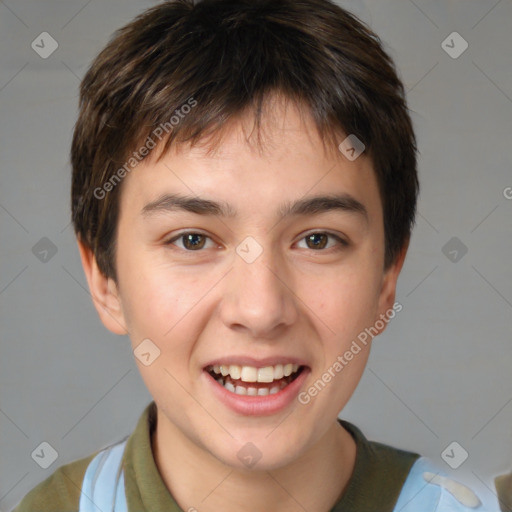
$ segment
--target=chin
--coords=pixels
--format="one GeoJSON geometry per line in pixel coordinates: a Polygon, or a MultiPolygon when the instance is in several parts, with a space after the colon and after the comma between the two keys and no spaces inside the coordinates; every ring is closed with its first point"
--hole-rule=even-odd
{"type": "Polygon", "coordinates": [[[302,451],[301,446],[301,440],[283,430],[283,435],[274,437],[275,432],[269,435],[270,431],[266,430],[257,436],[248,434],[240,435],[233,433],[236,440],[230,437],[228,441],[224,440],[214,444],[208,451],[218,460],[225,465],[238,470],[255,471],[264,471],[275,470],[286,466],[294,462],[302,451]]]}

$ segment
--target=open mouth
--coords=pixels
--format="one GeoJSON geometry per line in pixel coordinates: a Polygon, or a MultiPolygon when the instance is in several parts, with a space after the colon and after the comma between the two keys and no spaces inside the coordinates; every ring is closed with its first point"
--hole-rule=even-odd
{"type": "Polygon", "coordinates": [[[287,364],[281,364],[259,368],[255,367],[234,365],[209,365],[205,370],[221,385],[227,390],[237,395],[258,396],[263,396],[276,394],[287,386],[301,374],[305,367],[289,363],[287,364]]]}

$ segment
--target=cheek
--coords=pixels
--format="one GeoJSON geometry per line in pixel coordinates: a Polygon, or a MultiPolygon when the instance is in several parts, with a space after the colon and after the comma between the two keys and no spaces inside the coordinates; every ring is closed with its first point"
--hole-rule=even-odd
{"type": "Polygon", "coordinates": [[[133,338],[147,337],[163,344],[168,343],[169,338],[176,338],[177,334],[184,339],[191,339],[186,326],[198,326],[197,318],[191,323],[194,311],[215,283],[215,279],[198,277],[198,272],[182,272],[162,266],[154,266],[148,264],[131,269],[126,267],[123,277],[124,281],[123,294],[123,306],[128,325],[133,338]]]}
{"type": "Polygon", "coordinates": [[[365,330],[373,325],[377,311],[378,295],[367,279],[360,277],[356,279],[339,279],[335,282],[330,284],[325,293],[318,296],[319,303],[318,325],[324,326],[322,329],[325,334],[322,341],[323,356],[317,369],[317,373],[313,381],[318,383],[319,389],[328,388],[319,403],[327,404],[333,414],[338,413],[345,405],[357,386],[365,369],[369,355],[372,337],[367,336],[365,330]],[[329,296],[329,300],[324,299],[329,296]]]}
{"type": "Polygon", "coordinates": [[[191,383],[191,369],[194,365],[193,354],[195,343],[203,327],[204,304],[201,300],[207,293],[211,286],[194,276],[168,271],[158,271],[157,267],[151,269],[149,265],[145,270],[139,267],[138,271],[128,275],[127,284],[123,290],[127,299],[124,308],[128,321],[132,346],[135,350],[143,340],[149,339],[160,350],[159,355],[149,367],[136,361],[142,377],[153,396],[159,397],[163,394],[178,397],[182,391],[180,384],[191,383]]]}
{"type": "Polygon", "coordinates": [[[360,331],[373,324],[377,314],[379,294],[378,278],[371,268],[367,268],[364,272],[348,272],[324,281],[324,286],[320,289],[316,290],[313,296],[316,306],[312,305],[312,309],[318,311],[318,315],[333,332],[335,343],[339,345],[341,340],[345,342],[350,341],[358,335],[360,331]]]}

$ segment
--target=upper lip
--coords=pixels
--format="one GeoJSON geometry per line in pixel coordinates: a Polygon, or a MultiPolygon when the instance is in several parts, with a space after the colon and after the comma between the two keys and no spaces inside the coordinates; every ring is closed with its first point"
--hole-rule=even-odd
{"type": "Polygon", "coordinates": [[[206,369],[211,366],[219,365],[218,366],[224,365],[227,366],[232,365],[247,366],[259,368],[278,365],[279,364],[296,364],[300,366],[307,366],[306,362],[301,358],[286,356],[271,356],[258,359],[248,356],[230,356],[226,357],[218,358],[208,362],[204,367],[206,369]]]}

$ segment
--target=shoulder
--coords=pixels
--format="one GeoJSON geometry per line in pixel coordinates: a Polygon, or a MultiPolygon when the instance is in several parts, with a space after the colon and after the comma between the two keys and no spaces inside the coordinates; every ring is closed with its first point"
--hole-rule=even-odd
{"type": "Polygon", "coordinates": [[[344,420],[339,421],[353,436],[357,441],[358,455],[346,499],[341,504],[346,508],[340,507],[334,510],[376,510],[390,512],[500,512],[497,499],[493,501],[492,493],[483,496],[483,504],[476,492],[457,478],[450,477],[433,461],[426,457],[375,441],[369,441],[356,426],[344,420]]]}
{"type": "Polygon", "coordinates": [[[357,448],[355,464],[351,477],[341,500],[334,511],[353,510],[391,512],[398,498],[404,483],[414,463],[420,455],[388,445],[374,441],[369,441],[357,426],[344,420],[339,421],[355,439],[357,448]]]}
{"type": "Polygon", "coordinates": [[[82,484],[85,473],[88,466],[97,453],[91,455],[60,467],[46,479],[40,483],[27,494],[12,512],[53,512],[57,510],[64,512],[69,512],[78,511],[82,484]]]}
{"type": "Polygon", "coordinates": [[[496,512],[499,510],[493,510],[486,508],[474,491],[461,482],[447,476],[436,464],[426,457],[420,457],[415,462],[408,475],[394,509],[403,512],[496,512]]]}

